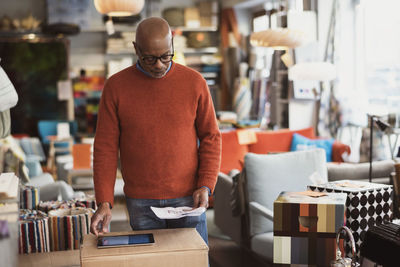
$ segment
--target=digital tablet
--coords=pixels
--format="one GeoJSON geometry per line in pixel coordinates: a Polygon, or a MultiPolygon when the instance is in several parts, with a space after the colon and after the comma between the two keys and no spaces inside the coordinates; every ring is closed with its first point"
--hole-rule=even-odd
{"type": "Polygon", "coordinates": [[[131,234],[127,235],[109,236],[104,236],[98,237],[97,247],[100,248],[108,248],[126,246],[133,246],[150,245],[154,244],[154,239],[153,234],[149,233],[150,234],[131,234]]]}

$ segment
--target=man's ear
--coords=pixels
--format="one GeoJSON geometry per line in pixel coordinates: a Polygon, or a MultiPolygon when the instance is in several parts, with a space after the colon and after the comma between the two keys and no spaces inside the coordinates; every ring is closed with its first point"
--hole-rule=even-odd
{"type": "Polygon", "coordinates": [[[137,45],[135,41],[131,42],[133,43],[136,55],[138,55],[137,45]]]}

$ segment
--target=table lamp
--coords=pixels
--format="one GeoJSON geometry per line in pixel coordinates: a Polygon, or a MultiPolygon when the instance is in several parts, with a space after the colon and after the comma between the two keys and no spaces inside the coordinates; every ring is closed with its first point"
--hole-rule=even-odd
{"type": "Polygon", "coordinates": [[[373,181],[372,180],[372,162],[373,154],[372,156],[373,148],[373,129],[374,123],[375,123],[380,131],[384,131],[391,126],[387,123],[381,120],[380,119],[378,116],[374,115],[368,115],[370,120],[370,139],[369,164],[370,162],[369,171],[369,182],[373,181]]]}

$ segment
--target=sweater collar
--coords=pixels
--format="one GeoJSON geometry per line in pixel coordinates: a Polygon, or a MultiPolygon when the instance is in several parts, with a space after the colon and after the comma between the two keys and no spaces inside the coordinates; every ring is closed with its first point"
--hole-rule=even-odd
{"type": "MultiPolygon", "coordinates": [[[[149,77],[152,77],[153,78],[150,74],[141,67],[139,61],[137,61],[136,66],[139,70],[149,77]]],[[[163,77],[170,71],[172,64],[172,60],[169,64],[168,69],[166,71],[165,75],[163,77]]]]}

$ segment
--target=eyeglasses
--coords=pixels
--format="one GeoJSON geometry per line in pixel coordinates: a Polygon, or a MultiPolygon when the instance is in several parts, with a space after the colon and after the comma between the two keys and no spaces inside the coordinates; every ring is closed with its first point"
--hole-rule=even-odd
{"type": "MultiPolygon", "coordinates": [[[[166,54],[159,56],[160,57],[150,55],[148,56],[142,56],[141,58],[143,62],[147,65],[153,65],[159,60],[163,63],[167,63],[171,62],[174,56],[174,53],[170,54],[166,54]]],[[[140,53],[141,55],[142,53],[139,47],[137,47],[140,53]]],[[[172,52],[173,50],[173,44],[172,46],[172,52]]]]}

